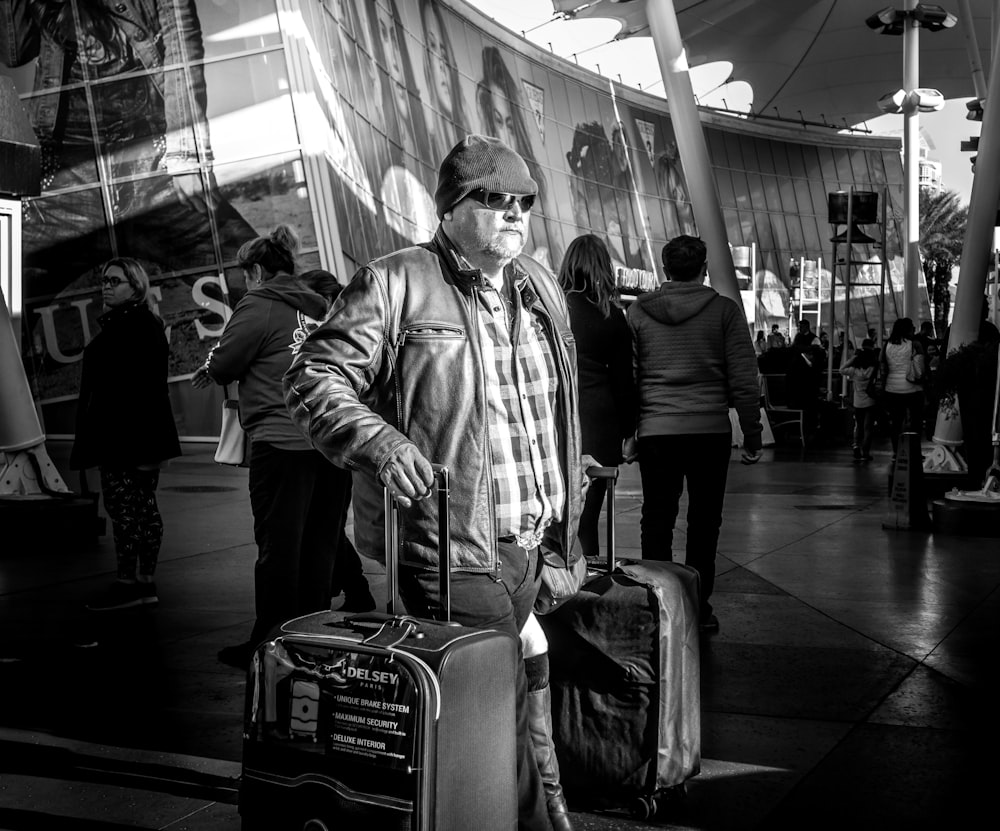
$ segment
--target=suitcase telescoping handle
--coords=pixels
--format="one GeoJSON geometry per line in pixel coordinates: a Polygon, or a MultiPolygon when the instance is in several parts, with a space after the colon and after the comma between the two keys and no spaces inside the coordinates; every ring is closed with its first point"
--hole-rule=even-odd
{"type": "Polygon", "coordinates": [[[586,474],[593,480],[605,480],[607,484],[607,519],[606,523],[607,533],[606,547],[607,565],[607,570],[609,574],[615,570],[616,566],[615,493],[615,489],[619,471],[617,467],[601,467],[593,466],[586,469],[586,474]]]}
{"type": "MultiPolygon", "coordinates": [[[[445,622],[451,620],[450,598],[450,480],[448,468],[442,465],[433,465],[438,501],[438,544],[440,600],[445,622]]],[[[398,591],[398,570],[401,541],[399,514],[399,505],[387,488],[384,492],[386,580],[387,584],[387,612],[391,615],[397,615],[396,602],[398,591]]]]}

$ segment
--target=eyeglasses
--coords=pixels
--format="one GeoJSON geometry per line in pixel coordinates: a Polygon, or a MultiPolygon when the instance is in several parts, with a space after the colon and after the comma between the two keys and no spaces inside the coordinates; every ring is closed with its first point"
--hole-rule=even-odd
{"type": "Polygon", "coordinates": [[[114,288],[128,281],[119,277],[107,276],[101,278],[101,285],[114,288]]]}
{"type": "Polygon", "coordinates": [[[536,199],[536,195],[532,194],[523,195],[493,192],[481,188],[470,192],[469,197],[491,210],[505,212],[510,210],[516,202],[524,213],[530,211],[536,199]]]}

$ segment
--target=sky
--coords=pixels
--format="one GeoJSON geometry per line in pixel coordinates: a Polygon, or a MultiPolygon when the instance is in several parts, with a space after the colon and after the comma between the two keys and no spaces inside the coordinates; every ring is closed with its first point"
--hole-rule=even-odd
{"type": "MultiPolygon", "coordinates": [[[[663,87],[651,37],[636,37],[617,42],[611,42],[621,26],[611,19],[590,19],[554,22],[552,0],[465,0],[502,25],[536,43],[591,70],[654,94],[663,95],[663,87]]],[[[943,185],[957,192],[963,203],[968,204],[972,189],[971,153],[960,151],[960,142],[979,135],[981,124],[966,120],[965,99],[948,101],[942,111],[919,115],[919,127],[929,149],[928,158],[942,162],[943,185]]],[[[725,83],[730,74],[731,64],[721,63],[692,68],[691,79],[696,97],[701,105],[744,111],[752,104],[752,89],[744,82],[725,83]]],[[[866,122],[866,126],[875,133],[902,135],[903,119],[902,115],[884,115],[866,122]]]]}

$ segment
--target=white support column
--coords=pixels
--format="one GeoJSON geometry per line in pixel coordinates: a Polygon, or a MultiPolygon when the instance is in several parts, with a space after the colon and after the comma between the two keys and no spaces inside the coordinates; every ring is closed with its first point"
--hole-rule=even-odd
{"type": "Polygon", "coordinates": [[[742,302],[721,207],[691,82],[673,0],[646,0],[646,11],[666,93],[668,105],[698,230],[707,247],[710,283],[719,293],[734,300],[742,310],[742,302]]]}
{"type": "MultiPolygon", "coordinates": [[[[904,110],[904,229],[905,236],[903,297],[904,303],[904,316],[910,318],[919,329],[920,296],[918,292],[920,272],[919,235],[919,116],[917,106],[911,106],[904,110]]],[[[919,38],[920,24],[911,14],[916,5],[916,0],[905,0],[904,7],[907,13],[903,37],[904,91],[908,95],[919,87],[919,38]]]]}

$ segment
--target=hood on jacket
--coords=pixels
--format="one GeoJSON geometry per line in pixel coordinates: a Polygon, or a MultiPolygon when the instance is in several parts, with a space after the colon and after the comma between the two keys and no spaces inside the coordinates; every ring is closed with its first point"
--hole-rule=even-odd
{"type": "Polygon", "coordinates": [[[680,324],[700,313],[718,294],[714,289],[701,283],[684,281],[664,282],[658,290],[641,295],[636,301],[649,316],[661,323],[672,325],[680,324]]]}
{"type": "Polygon", "coordinates": [[[292,275],[279,273],[262,285],[251,290],[254,296],[283,303],[311,318],[318,321],[325,318],[327,310],[327,302],[323,297],[305,286],[302,282],[292,275]]]}

